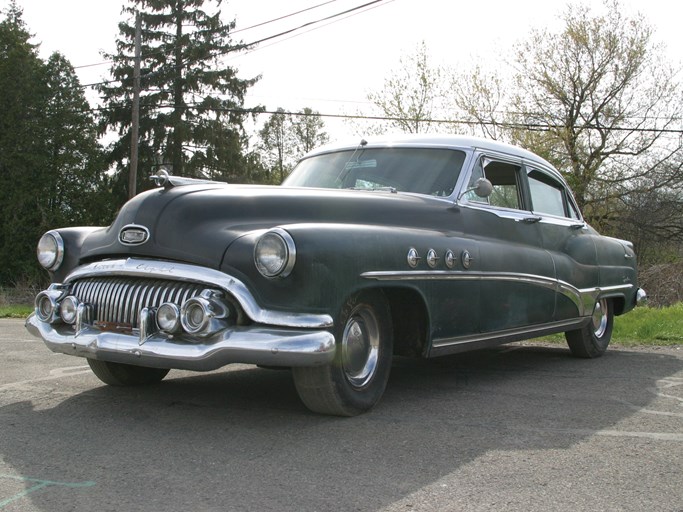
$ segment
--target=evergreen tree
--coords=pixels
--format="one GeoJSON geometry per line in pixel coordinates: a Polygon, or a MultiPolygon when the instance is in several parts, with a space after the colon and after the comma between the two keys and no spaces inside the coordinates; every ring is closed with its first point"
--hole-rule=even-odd
{"type": "Polygon", "coordinates": [[[46,63],[47,84],[50,94],[47,102],[46,115],[46,142],[48,154],[47,172],[51,189],[46,205],[49,209],[49,218],[54,225],[82,225],[101,224],[109,221],[116,209],[108,196],[104,179],[105,162],[103,150],[97,140],[97,127],[79,81],[71,64],[60,53],[54,53],[46,63]]]}
{"type": "Polygon", "coordinates": [[[42,233],[51,228],[101,220],[105,212],[93,210],[93,204],[102,205],[103,201],[91,201],[95,197],[100,198],[97,187],[104,168],[97,142],[94,122],[88,113],[89,107],[71,66],[61,55],[55,53],[46,64],[38,57],[37,47],[30,43],[31,35],[22,18],[22,12],[13,1],[0,22],[0,211],[3,221],[0,225],[0,285],[7,285],[44,276],[35,259],[35,246],[42,233]]]}
{"type": "Polygon", "coordinates": [[[43,110],[48,93],[43,65],[38,56],[36,47],[28,42],[31,36],[22,19],[22,12],[13,1],[4,13],[5,17],[0,23],[0,204],[2,219],[0,226],[0,283],[7,284],[21,280],[35,263],[36,231],[46,225],[37,199],[44,196],[46,154],[44,142],[43,110]],[[30,265],[24,260],[30,258],[30,265]]]}
{"type": "Polygon", "coordinates": [[[230,33],[235,23],[222,24],[219,10],[210,15],[204,8],[205,3],[219,6],[219,0],[130,0],[123,12],[127,17],[119,26],[116,55],[105,55],[114,62],[111,71],[113,81],[99,86],[106,108],[102,123],[102,130],[116,130],[119,138],[111,146],[111,159],[117,166],[117,188],[121,193],[128,180],[131,134],[136,14],[141,15],[141,94],[140,99],[138,189],[150,187],[146,177],[163,167],[177,175],[239,181],[243,179],[245,171],[244,152],[247,140],[243,125],[247,114],[242,110],[246,91],[257,79],[241,79],[234,68],[221,64],[221,56],[246,48],[231,43],[230,33]]]}

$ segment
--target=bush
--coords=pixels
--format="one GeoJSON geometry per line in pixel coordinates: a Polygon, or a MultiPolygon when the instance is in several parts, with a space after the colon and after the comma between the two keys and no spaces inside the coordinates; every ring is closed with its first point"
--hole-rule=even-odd
{"type": "Polygon", "coordinates": [[[683,262],[659,264],[644,267],[639,269],[639,286],[647,292],[650,306],[655,307],[659,307],[670,306],[683,301],[683,262]]]}

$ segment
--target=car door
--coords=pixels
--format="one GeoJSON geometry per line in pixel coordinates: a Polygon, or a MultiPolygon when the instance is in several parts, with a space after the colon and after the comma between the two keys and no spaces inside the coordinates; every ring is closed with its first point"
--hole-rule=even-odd
{"type": "Polygon", "coordinates": [[[582,219],[571,194],[565,184],[556,177],[551,171],[545,170],[539,165],[525,165],[533,214],[540,218],[538,224],[544,248],[548,251],[552,258],[558,281],[554,319],[558,321],[574,318],[584,313],[584,308],[593,306],[583,304],[582,299],[588,291],[599,286],[599,268],[597,264],[597,258],[594,233],[582,219]]]}
{"type": "Polygon", "coordinates": [[[472,193],[466,193],[461,200],[464,230],[469,237],[477,242],[478,261],[471,262],[469,271],[480,279],[480,332],[485,333],[519,329],[552,321],[555,307],[555,273],[552,259],[543,246],[539,223],[540,218],[531,211],[527,187],[521,160],[509,157],[481,153],[473,166],[469,182],[471,187],[483,176],[493,184],[493,192],[486,198],[481,198],[472,193]]]}

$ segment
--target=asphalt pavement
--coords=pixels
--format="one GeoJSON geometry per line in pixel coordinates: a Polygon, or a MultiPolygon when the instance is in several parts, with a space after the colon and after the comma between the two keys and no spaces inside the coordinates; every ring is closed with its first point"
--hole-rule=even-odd
{"type": "Polygon", "coordinates": [[[30,336],[20,320],[0,320],[0,508],[0,512],[123,511],[566,511],[683,511],[683,347],[632,349],[611,348],[601,359],[574,360],[565,346],[522,343],[429,361],[396,360],[385,396],[372,412],[353,418],[326,417],[309,412],[299,401],[289,372],[237,365],[206,374],[172,371],[162,383],[148,387],[114,388],[102,384],[90,371],[84,359],[51,353],[40,340],[30,336]]]}

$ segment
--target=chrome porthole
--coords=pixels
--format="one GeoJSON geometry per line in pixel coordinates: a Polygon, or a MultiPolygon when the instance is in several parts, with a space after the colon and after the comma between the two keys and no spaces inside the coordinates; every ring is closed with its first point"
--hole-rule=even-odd
{"type": "Polygon", "coordinates": [[[452,250],[447,250],[445,255],[444,258],[445,263],[448,269],[452,269],[455,267],[456,263],[456,259],[455,255],[452,250]]]}
{"type": "Polygon", "coordinates": [[[418,252],[415,248],[410,248],[407,255],[407,261],[408,265],[412,268],[416,268],[418,264],[420,259],[421,259],[418,252]]]}
{"type": "Polygon", "coordinates": [[[592,315],[592,321],[595,338],[601,338],[607,330],[608,324],[608,308],[607,299],[600,299],[595,305],[592,315]]]}
{"type": "Polygon", "coordinates": [[[433,249],[429,249],[427,255],[427,262],[429,267],[432,268],[436,268],[439,258],[437,255],[436,251],[433,249]]]}
{"type": "Polygon", "coordinates": [[[465,269],[469,269],[471,265],[473,259],[470,254],[467,250],[464,250],[461,255],[461,262],[463,266],[465,269]]]}
{"type": "Polygon", "coordinates": [[[378,363],[380,339],[378,320],[369,308],[361,308],[349,317],[342,335],[342,367],[347,381],[355,388],[361,388],[368,384],[376,372],[378,363]]]}

